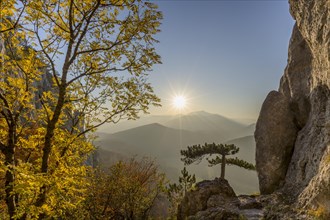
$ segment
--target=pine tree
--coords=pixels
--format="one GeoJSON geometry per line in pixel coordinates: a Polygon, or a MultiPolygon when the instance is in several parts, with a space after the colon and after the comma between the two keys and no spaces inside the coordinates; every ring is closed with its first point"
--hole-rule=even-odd
{"type": "Polygon", "coordinates": [[[185,166],[183,170],[181,170],[182,177],[181,175],[179,178],[179,184],[183,187],[184,193],[185,196],[186,192],[192,188],[196,181],[195,174],[193,175],[189,174],[187,170],[186,171],[186,167],[185,166]]]}
{"type": "Polygon", "coordinates": [[[181,171],[181,175],[179,178],[179,184],[175,183],[167,185],[167,196],[171,204],[170,210],[170,214],[172,217],[176,216],[177,208],[178,204],[180,203],[187,192],[187,191],[191,190],[196,182],[195,174],[193,175],[189,174],[185,166],[181,171]]]}
{"type": "Polygon", "coordinates": [[[209,144],[205,143],[204,145],[198,145],[188,146],[188,150],[181,150],[181,154],[183,157],[181,160],[186,164],[184,165],[189,165],[196,162],[200,163],[204,157],[208,155],[210,156],[217,155],[215,158],[211,158],[207,157],[206,159],[211,167],[215,165],[221,164],[221,178],[225,178],[225,168],[226,164],[230,165],[234,165],[250,170],[255,170],[255,166],[247,161],[242,160],[238,158],[226,158],[227,156],[237,154],[240,149],[233,144],[209,144]]]}

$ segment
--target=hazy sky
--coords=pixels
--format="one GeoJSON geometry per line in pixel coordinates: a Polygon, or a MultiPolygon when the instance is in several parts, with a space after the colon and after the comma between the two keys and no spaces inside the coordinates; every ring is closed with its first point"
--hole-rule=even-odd
{"type": "Polygon", "coordinates": [[[201,110],[237,118],[257,118],[261,105],[267,94],[271,90],[277,89],[286,64],[288,45],[294,21],[289,13],[289,6],[287,1],[248,1],[196,0],[192,1],[184,0],[161,0],[155,1],[165,16],[161,28],[162,32],[156,37],[161,41],[157,46],[157,50],[162,57],[163,64],[156,66],[150,74],[150,81],[153,85],[156,92],[162,100],[163,108],[152,109],[152,114],[173,114],[177,113],[171,106],[171,100],[174,94],[184,94],[189,100],[189,105],[183,113],[201,110]]]}

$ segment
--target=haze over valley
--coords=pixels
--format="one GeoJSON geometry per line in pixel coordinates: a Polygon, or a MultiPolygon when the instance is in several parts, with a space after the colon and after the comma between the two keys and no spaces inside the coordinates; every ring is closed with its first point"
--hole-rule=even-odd
{"type": "MultiPolygon", "coordinates": [[[[97,132],[98,137],[95,141],[96,146],[99,146],[99,159],[106,167],[118,160],[128,158],[135,155],[154,158],[171,181],[177,181],[181,170],[184,166],[180,159],[180,150],[192,145],[208,143],[221,143],[234,144],[240,148],[239,152],[236,156],[249,162],[255,164],[255,142],[253,136],[255,125],[254,123],[247,124],[245,119],[244,123],[239,120],[230,119],[217,114],[212,114],[204,111],[200,111],[183,115],[167,116],[148,116],[139,120],[130,122],[130,121],[103,127],[97,132]]],[[[228,166],[226,173],[227,178],[237,193],[254,193],[258,192],[258,185],[256,172],[243,169],[233,166],[228,166]]],[[[195,174],[198,180],[207,179],[213,179],[220,176],[220,165],[209,167],[205,161],[200,164],[187,166],[188,171],[195,174]]]]}

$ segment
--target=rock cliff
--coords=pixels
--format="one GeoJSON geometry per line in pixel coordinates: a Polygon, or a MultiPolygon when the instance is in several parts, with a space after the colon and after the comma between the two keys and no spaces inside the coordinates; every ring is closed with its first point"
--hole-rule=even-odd
{"type": "Polygon", "coordinates": [[[255,131],[256,147],[256,162],[259,180],[261,194],[281,193],[287,197],[286,202],[299,211],[303,210],[313,214],[322,212],[322,216],[330,216],[330,42],[330,0],[290,0],[290,12],[296,21],[290,42],[288,56],[288,63],[280,83],[279,90],[270,92],[262,107],[255,131]]]}

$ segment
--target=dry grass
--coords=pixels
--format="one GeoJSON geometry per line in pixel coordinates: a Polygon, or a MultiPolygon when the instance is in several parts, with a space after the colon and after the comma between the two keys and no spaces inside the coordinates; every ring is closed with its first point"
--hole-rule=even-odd
{"type": "Polygon", "coordinates": [[[325,220],[330,218],[329,213],[326,207],[326,206],[321,204],[321,205],[318,206],[318,208],[311,210],[309,210],[309,214],[317,219],[321,220],[325,220]]]}

